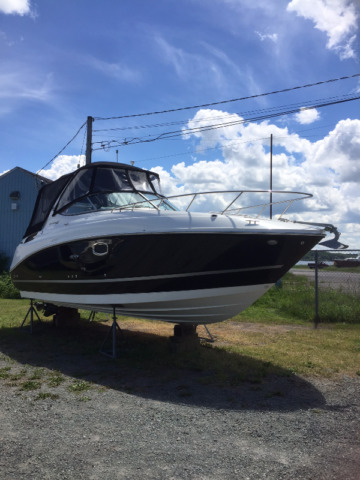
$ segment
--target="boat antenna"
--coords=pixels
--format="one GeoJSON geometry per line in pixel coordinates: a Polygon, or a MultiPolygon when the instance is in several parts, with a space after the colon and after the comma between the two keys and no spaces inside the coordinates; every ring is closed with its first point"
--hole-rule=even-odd
{"type": "Polygon", "coordinates": [[[116,150],[116,161],[118,164],[118,150],[116,150]]]}

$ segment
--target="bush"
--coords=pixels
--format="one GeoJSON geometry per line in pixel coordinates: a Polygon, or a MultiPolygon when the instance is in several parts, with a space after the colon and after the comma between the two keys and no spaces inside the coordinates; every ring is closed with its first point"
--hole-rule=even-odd
{"type": "Polygon", "coordinates": [[[12,281],[9,273],[3,272],[0,276],[0,298],[14,299],[18,299],[21,298],[19,290],[15,287],[12,281]]]}

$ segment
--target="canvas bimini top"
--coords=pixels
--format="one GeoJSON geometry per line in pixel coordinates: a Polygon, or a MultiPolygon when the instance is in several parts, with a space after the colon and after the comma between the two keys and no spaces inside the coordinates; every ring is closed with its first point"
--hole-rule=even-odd
{"type": "Polygon", "coordinates": [[[53,214],[62,213],[70,215],[84,212],[91,209],[96,210],[95,201],[95,195],[99,193],[97,201],[102,201],[101,194],[106,194],[107,202],[114,206],[108,208],[117,208],[116,197],[109,202],[109,195],[122,193],[129,194],[143,193],[149,195],[160,196],[160,179],[157,173],[141,169],[134,166],[110,162],[96,162],[84,166],[68,174],[64,175],[55,181],[42,187],[39,191],[31,220],[23,238],[31,236],[41,230],[46,220],[54,208],[53,214]]]}

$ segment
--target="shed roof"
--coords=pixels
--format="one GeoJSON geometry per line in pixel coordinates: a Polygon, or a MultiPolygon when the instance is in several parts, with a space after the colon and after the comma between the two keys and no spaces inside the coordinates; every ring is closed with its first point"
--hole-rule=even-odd
{"type": "Polygon", "coordinates": [[[53,181],[52,180],[45,177],[32,172],[21,167],[16,166],[10,170],[9,170],[1,175],[0,176],[0,181],[7,176],[12,173],[13,173],[18,170],[19,171],[21,171],[29,175],[46,183],[50,183],[53,181]]]}

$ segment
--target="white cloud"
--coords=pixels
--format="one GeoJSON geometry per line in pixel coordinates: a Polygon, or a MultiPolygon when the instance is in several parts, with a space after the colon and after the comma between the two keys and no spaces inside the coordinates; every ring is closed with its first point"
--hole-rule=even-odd
{"type": "Polygon", "coordinates": [[[313,21],[316,28],[325,33],[328,37],[327,48],[334,51],[339,55],[341,59],[355,58],[356,56],[353,46],[356,38],[357,24],[359,17],[359,9],[355,2],[351,0],[293,0],[287,5],[287,10],[295,12],[297,15],[313,21]]]}
{"type": "Polygon", "coordinates": [[[50,179],[55,180],[61,176],[71,172],[75,170],[80,166],[85,165],[85,155],[61,155],[54,160],[51,165],[49,169],[43,169],[37,172],[38,174],[50,179]]]}
{"type": "Polygon", "coordinates": [[[28,72],[17,70],[19,71],[9,71],[0,73],[0,98],[9,99],[15,99],[13,98],[44,101],[48,100],[51,92],[52,74],[47,74],[41,76],[29,71],[28,72]]]}
{"type": "MultiPolygon", "coordinates": [[[[313,199],[295,203],[285,217],[313,222],[332,223],[339,227],[342,234],[342,241],[354,248],[360,248],[360,161],[360,120],[345,119],[339,122],[331,132],[319,141],[312,142],[275,125],[267,122],[235,125],[230,127],[198,132],[191,135],[184,136],[184,140],[193,142],[200,150],[219,148],[219,154],[216,159],[209,161],[202,159],[188,165],[183,162],[173,165],[170,174],[159,167],[155,169],[161,176],[164,193],[172,195],[197,191],[255,189],[269,189],[269,139],[271,132],[274,136],[273,161],[273,189],[299,191],[313,193],[313,199]]],[[[241,121],[241,117],[217,110],[206,109],[198,111],[188,123],[189,128],[217,123],[236,120],[241,121]]]]}
{"type": "Polygon", "coordinates": [[[269,34],[263,34],[257,31],[254,32],[259,36],[259,37],[261,41],[270,40],[274,42],[275,44],[278,40],[278,35],[277,33],[269,34]]]}
{"type": "Polygon", "coordinates": [[[131,82],[138,82],[141,78],[139,70],[132,69],[125,65],[120,63],[108,62],[98,59],[92,56],[88,56],[85,60],[91,67],[99,71],[105,75],[111,77],[115,78],[117,80],[131,82]]]}
{"type": "Polygon", "coordinates": [[[0,0],[0,13],[9,14],[15,14],[23,16],[24,15],[30,15],[31,13],[30,1],[28,0],[0,0]]]}
{"type": "Polygon", "coordinates": [[[209,74],[210,72],[212,81],[219,84],[223,84],[225,80],[220,69],[216,63],[205,56],[201,54],[188,52],[181,48],[176,47],[172,45],[163,38],[158,35],[155,40],[161,51],[164,60],[170,64],[174,69],[179,78],[186,80],[190,79],[194,82],[194,78],[201,79],[201,78],[209,80],[209,74]]]}
{"type": "Polygon", "coordinates": [[[20,64],[16,62],[2,64],[0,75],[0,116],[3,116],[16,109],[19,105],[29,101],[49,103],[54,100],[54,85],[52,73],[44,73],[36,70],[34,66],[20,64]]]}
{"type": "Polygon", "coordinates": [[[302,108],[299,113],[295,114],[295,120],[301,124],[310,124],[319,119],[320,119],[320,115],[318,111],[315,108],[311,109],[306,108],[302,108]]]}

